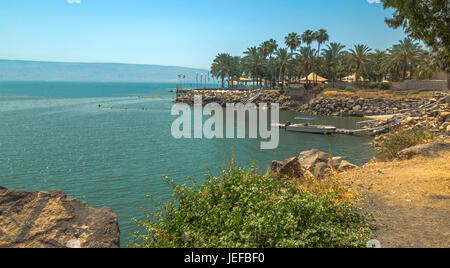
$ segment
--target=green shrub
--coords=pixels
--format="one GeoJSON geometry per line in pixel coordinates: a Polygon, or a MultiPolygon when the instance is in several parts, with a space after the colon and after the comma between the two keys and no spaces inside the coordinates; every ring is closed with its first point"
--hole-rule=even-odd
{"type": "Polygon", "coordinates": [[[384,82],[380,83],[380,89],[383,90],[390,90],[391,88],[391,83],[387,82],[384,82]]]}
{"type": "Polygon", "coordinates": [[[390,160],[398,157],[398,153],[403,150],[411,147],[417,145],[422,144],[434,139],[436,137],[431,133],[424,130],[403,130],[387,136],[386,138],[379,142],[375,144],[377,152],[380,157],[384,159],[390,160]]]}
{"type": "Polygon", "coordinates": [[[134,220],[141,228],[146,229],[144,233],[136,232],[131,245],[135,247],[164,248],[294,248],[317,247],[364,247],[372,234],[366,217],[360,214],[353,199],[351,201],[345,198],[347,192],[339,187],[330,187],[318,194],[308,190],[296,183],[287,179],[281,180],[262,175],[253,167],[248,170],[239,167],[233,162],[223,170],[220,177],[206,176],[206,181],[202,186],[192,181],[193,186],[175,186],[173,182],[169,182],[173,189],[174,200],[159,207],[158,212],[148,214],[145,221],[134,220]]]}
{"type": "Polygon", "coordinates": [[[358,90],[353,87],[349,86],[347,87],[346,87],[344,91],[349,92],[355,92],[358,90]]]}
{"type": "Polygon", "coordinates": [[[374,82],[372,83],[370,83],[368,87],[371,89],[376,89],[380,88],[380,83],[374,82]]]}

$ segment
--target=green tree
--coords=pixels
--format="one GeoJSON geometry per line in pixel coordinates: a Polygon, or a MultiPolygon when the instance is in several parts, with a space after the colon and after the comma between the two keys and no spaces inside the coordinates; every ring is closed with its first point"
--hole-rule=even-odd
{"type": "Polygon", "coordinates": [[[285,38],[285,43],[287,47],[291,50],[291,56],[295,55],[294,54],[294,53],[301,44],[301,37],[296,33],[295,32],[288,34],[285,38]]]}
{"type": "Polygon", "coordinates": [[[237,77],[239,78],[242,73],[240,62],[240,57],[234,57],[229,54],[225,53],[220,53],[215,59],[211,67],[211,74],[215,77],[221,79],[221,85],[224,89],[224,82],[225,78],[228,78],[228,86],[229,88],[233,79],[237,77]]]}
{"type": "Polygon", "coordinates": [[[356,78],[356,82],[360,81],[359,80],[360,72],[362,65],[366,63],[368,60],[369,53],[371,50],[367,45],[359,44],[354,46],[354,49],[350,49],[350,51],[351,59],[355,68],[356,78]]]}
{"type": "Polygon", "coordinates": [[[400,40],[398,44],[394,45],[389,51],[391,55],[389,62],[392,64],[398,64],[402,69],[402,79],[406,81],[407,72],[409,68],[410,74],[410,78],[411,80],[414,70],[414,62],[421,56],[422,52],[421,47],[419,43],[415,42],[410,38],[405,38],[404,40],[400,40]]]}
{"type": "Polygon", "coordinates": [[[327,47],[322,53],[326,67],[328,75],[327,76],[333,81],[333,87],[336,80],[337,72],[336,68],[340,61],[339,61],[342,56],[343,51],[342,51],[345,47],[346,46],[339,43],[337,43],[331,42],[327,47]]]}
{"type": "MultiPolygon", "coordinates": [[[[314,39],[318,44],[318,48],[316,56],[317,57],[320,55],[321,51],[321,45],[329,41],[329,36],[326,30],[324,29],[319,29],[318,31],[314,32],[313,37],[314,35],[314,39]]],[[[315,84],[317,84],[317,73],[318,71],[316,69],[314,80],[315,78],[315,84]]],[[[319,66],[319,59],[317,59],[316,66],[319,66]]]]}
{"type": "Polygon", "coordinates": [[[308,75],[312,72],[315,61],[316,50],[308,46],[309,47],[301,47],[299,51],[300,52],[297,58],[297,60],[301,67],[302,71],[306,78],[306,84],[309,85],[308,75]]]}
{"type": "Polygon", "coordinates": [[[450,6],[448,0],[382,0],[385,9],[391,8],[395,9],[392,18],[386,18],[386,22],[389,26],[394,28],[403,27],[406,33],[413,38],[421,40],[429,47],[432,48],[432,53],[436,54],[436,59],[442,69],[450,73],[450,6]]]}
{"type": "Polygon", "coordinates": [[[262,77],[263,71],[265,67],[266,61],[265,57],[262,54],[260,50],[256,47],[250,47],[244,53],[245,55],[243,59],[243,63],[244,71],[258,81],[260,78],[260,85],[262,85],[262,77]]]}
{"type": "Polygon", "coordinates": [[[292,59],[292,57],[291,53],[289,53],[287,48],[279,48],[275,53],[276,59],[280,70],[278,78],[278,83],[280,83],[281,81],[282,87],[283,89],[285,80],[286,70],[288,62],[292,59]]]}
{"type": "Polygon", "coordinates": [[[224,83],[225,77],[229,76],[228,75],[229,62],[231,57],[233,57],[229,54],[226,53],[222,53],[217,55],[212,64],[211,69],[211,74],[215,77],[221,79],[221,87],[224,88],[224,83]]]}
{"type": "Polygon", "coordinates": [[[368,64],[366,64],[365,68],[365,72],[368,77],[372,80],[376,82],[382,82],[386,74],[386,70],[384,62],[389,58],[389,56],[386,51],[382,51],[377,49],[376,51],[369,56],[369,60],[368,64]]]}
{"type": "Polygon", "coordinates": [[[314,32],[311,30],[307,30],[301,35],[301,39],[303,43],[307,44],[308,47],[311,47],[312,42],[315,40],[314,32]]]}

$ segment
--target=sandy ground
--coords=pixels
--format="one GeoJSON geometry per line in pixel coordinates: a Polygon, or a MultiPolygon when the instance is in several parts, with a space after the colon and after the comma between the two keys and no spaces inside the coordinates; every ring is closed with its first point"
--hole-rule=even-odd
{"type": "Polygon", "coordinates": [[[450,151],[432,158],[424,158],[420,157],[403,161],[370,163],[363,167],[341,174],[344,181],[351,184],[353,189],[363,196],[365,211],[373,215],[377,236],[383,247],[394,248],[450,247],[450,151]]]}

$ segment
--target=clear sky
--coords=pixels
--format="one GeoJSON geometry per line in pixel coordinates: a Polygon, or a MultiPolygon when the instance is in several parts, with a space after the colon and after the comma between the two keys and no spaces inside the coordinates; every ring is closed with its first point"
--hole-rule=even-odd
{"type": "Polygon", "coordinates": [[[385,49],[405,36],[402,30],[393,30],[385,25],[384,18],[391,15],[392,11],[383,10],[382,5],[375,0],[0,0],[0,59],[88,62],[111,62],[168,65],[203,68],[209,68],[214,56],[221,52],[239,55],[248,47],[257,45],[266,40],[273,38],[282,44],[287,33],[294,32],[301,34],[304,30],[324,28],[329,31],[330,41],[343,43],[348,47],[358,43],[364,43],[372,48],[385,49]]]}

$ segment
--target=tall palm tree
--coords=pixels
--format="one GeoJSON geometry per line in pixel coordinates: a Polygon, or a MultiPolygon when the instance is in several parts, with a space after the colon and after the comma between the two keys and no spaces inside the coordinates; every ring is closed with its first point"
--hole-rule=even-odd
{"type": "Polygon", "coordinates": [[[267,58],[271,53],[270,48],[271,50],[270,45],[268,41],[266,41],[261,44],[260,45],[258,48],[259,51],[264,58],[267,59],[267,58]]]}
{"type": "Polygon", "coordinates": [[[229,63],[231,57],[233,57],[229,54],[225,53],[222,53],[217,55],[212,64],[211,69],[211,73],[213,77],[220,78],[221,80],[221,87],[224,88],[224,80],[228,75],[229,63]]]}
{"type": "Polygon", "coordinates": [[[302,67],[303,72],[306,77],[306,82],[307,86],[309,84],[308,77],[308,76],[311,72],[313,68],[315,61],[316,50],[311,48],[312,47],[300,47],[300,52],[297,58],[298,61],[302,67]]]}
{"type": "Polygon", "coordinates": [[[339,60],[342,55],[343,51],[342,51],[345,47],[346,46],[339,43],[335,43],[333,42],[326,46],[328,47],[322,53],[322,55],[325,61],[327,67],[329,79],[330,77],[334,85],[336,78],[336,72],[337,72],[336,68],[335,68],[338,63],[339,65],[339,60]]]}
{"type": "MultiPolygon", "coordinates": [[[[329,36],[326,30],[324,29],[319,29],[319,30],[313,33],[314,40],[317,41],[318,45],[317,55],[315,56],[319,56],[321,52],[321,45],[329,41],[329,36]]],[[[315,82],[317,85],[317,71],[316,69],[315,82]]],[[[318,63],[316,63],[316,66],[318,66],[318,63]]]]}
{"type": "Polygon", "coordinates": [[[303,43],[307,44],[308,47],[310,47],[315,38],[314,36],[314,32],[311,30],[307,30],[301,35],[301,39],[303,43]]]}
{"type": "Polygon", "coordinates": [[[256,47],[250,47],[244,52],[245,56],[244,55],[243,62],[244,70],[258,81],[259,78],[261,78],[260,83],[261,86],[262,84],[262,72],[265,66],[265,62],[266,60],[259,49],[256,47]]]}
{"type": "Polygon", "coordinates": [[[350,53],[351,59],[355,67],[356,79],[356,83],[357,81],[358,83],[361,66],[367,62],[369,58],[368,57],[371,50],[367,45],[362,44],[354,45],[354,49],[350,49],[350,53]]]}
{"type": "Polygon", "coordinates": [[[321,45],[329,41],[329,36],[326,30],[324,29],[319,29],[318,31],[314,33],[315,40],[317,41],[318,45],[317,55],[319,55],[321,52],[321,45]]]}
{"type": "Polygon", "coordinates": [[[291,56],[295,55],[294,54],[294,52],[301,44],[301,37],[296,33],[295,32],[288,34],[285,38],[285,43],[287,47],[291,50],[291,56]]]}
{"type": "Polygon", "coordinates": [[[414,70],[414,66],[413,62],[417,60],[422,54],[422,47],[416,42],[412,39],[408,37],[403,40],[399,40],[399,44],[394,45],[392,49],[389,50],[392,56],[392,61],[396,62],[402,66],[402,77],[404,81],[406,78],[408,67],[410,68],[410,79],[412,79],[413,72],[414,70]]]}
{"type": "Polygon", "coordinates": [[[387,51],[383,51],[376,49],[374,53],[372,53],[369,57],[369,63],[365,65],[367,66],[365,71],[368,76],[376,82],[382,82],[384,77],[387,72],[386,65],[383,63],[387,60],[386,59],[388,56],[386,52],[387,51]]]}
{"type": "Polygon", "coordinates": [[[272,57],[273,53],[278,49],[278,45],[276,40],[272,39],[271,38],[268,42],[267,40],[268,49],[270,53],[269,54],[270,57],[272,57]]]}
{"type": "Polygon", "coordinates": [[[279,48],[275,53],[276,59],[280,70],[278,78],[278,83],[282,82],[282,87],[284,90],[284,85],[286,70],[288,62],[290,61],[292,57],[291,53],[289,53],[287,48],[279,48]]]}

